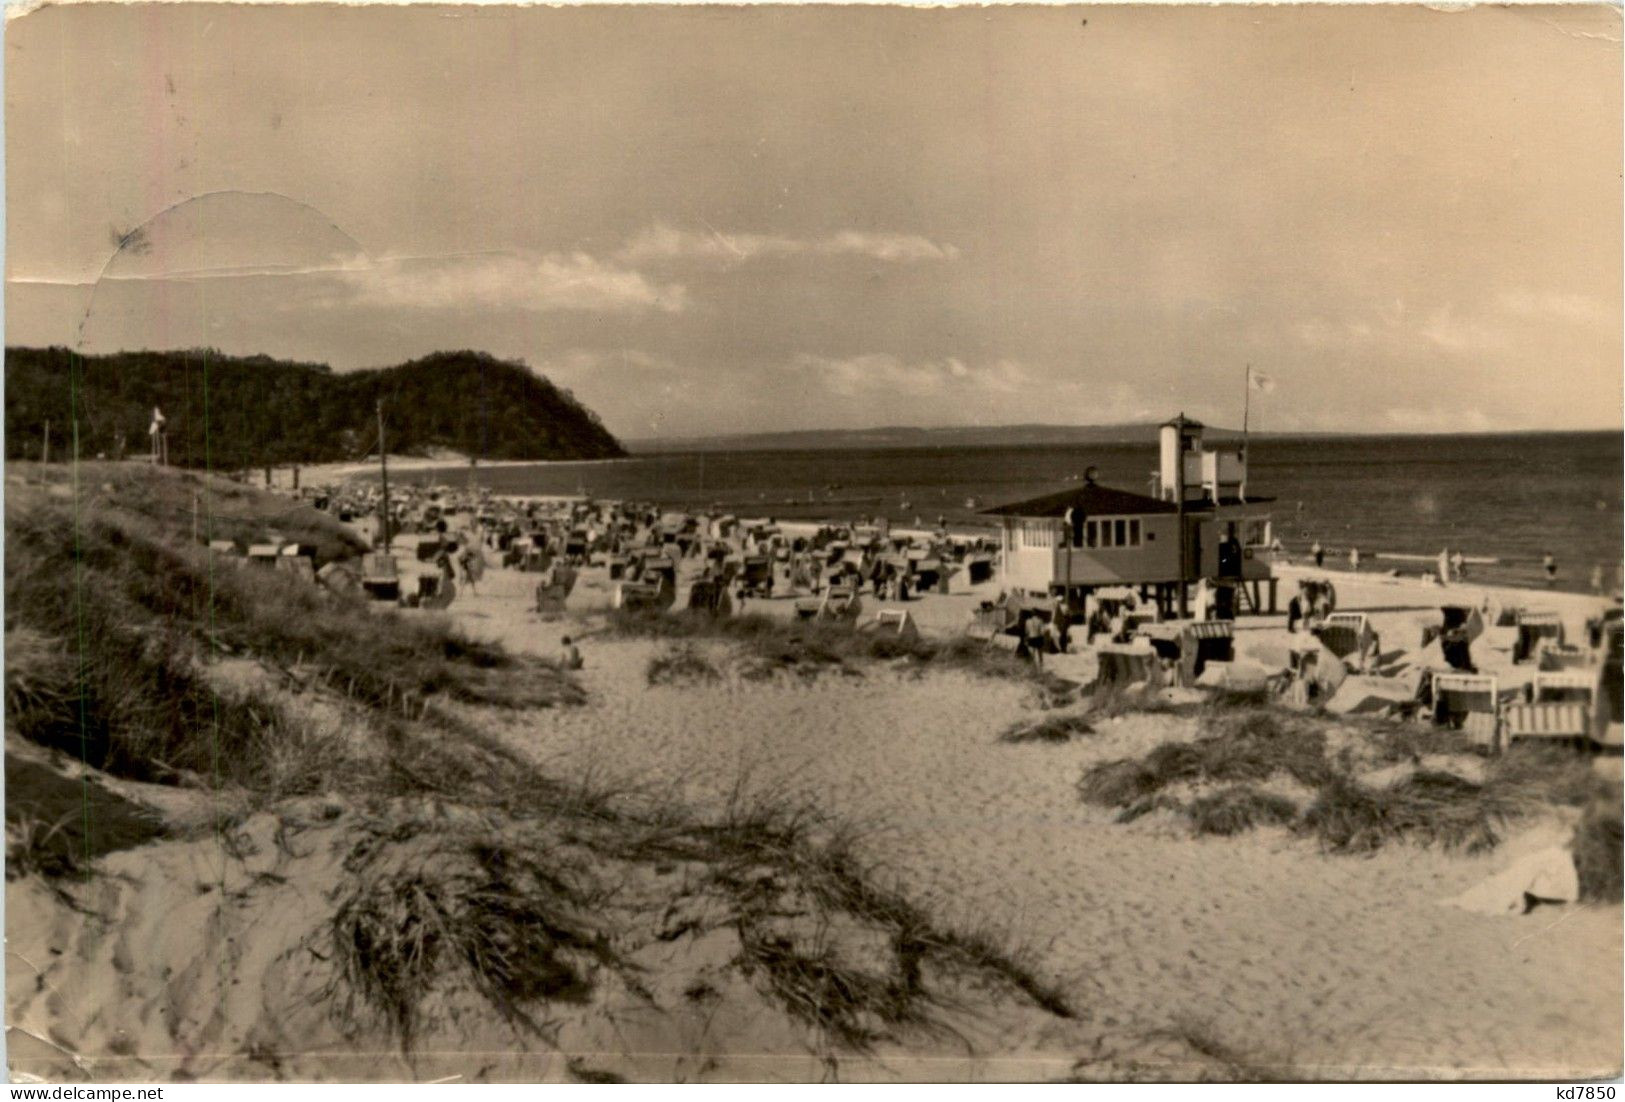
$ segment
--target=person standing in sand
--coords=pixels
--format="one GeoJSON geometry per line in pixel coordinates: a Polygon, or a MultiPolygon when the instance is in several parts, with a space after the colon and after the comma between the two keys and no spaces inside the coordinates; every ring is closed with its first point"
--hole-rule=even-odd
{"type": "Polygon", "coordinates": [[[1324,565],[1324,549],[1317,539],[1312,546],[1311,551],[1316,568],[1322,568],[1324,565]]]}
{"type": "Polygon", "coordinates": [[[1554,555],[1549,551],[1545,551],[1543,555],[1542,563],[1549,588],[1555,586],[1555,582],[1557,577],[1557,565],[1554,555]]]}
{"type": "Polygon", "coordinates": [[[1351,572],[1358,572],[1360,564],[1360,553],[1358,547],[1351,547],[1348,553],[1348,559],[1351,572]]]}
{"type": "Polygon", "coordinates": [[[1043,669],[1043,657],[1048,637],[1048,627],[1045,617],[1038,615],[1029,615],[1022,624],[1027,648],[1036,667],[1043,669]]]}

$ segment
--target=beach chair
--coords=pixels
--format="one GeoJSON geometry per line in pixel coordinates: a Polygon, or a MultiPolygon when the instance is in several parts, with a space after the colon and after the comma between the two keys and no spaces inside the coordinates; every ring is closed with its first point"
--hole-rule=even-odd
{"type": "Polygon", "coordinates": [[[276,560],[275,567],[279,572],[288,573],[299,579],[314,584],[316,580],[316,572],[314,566],[314,561],[311,557],[290,555],[282,555],[276,560]]]}
{"type": "Polygon", "coordinates": [[[250,545],[247,558],[250,563],[274,569],[281,550],[281,545],[277,543],[260,543],[250,545]]]}
{"type": "Polygon", "coordinates": [[[1535,657],[1537,668],[1541,671],[1555,671],[1585,669],[1593,666],[1595,659],[1594,651],[1572,644],[1547,642],[1538,645],[1535,657]]]}
{"type": "Polygon", "coordinates": [[[825,593],[816,618],[824,621],[853,623],[857,621],[862,611],[862,602],[855,587],[832,587],[825,593]]]}
{"type": "Polygon", "coordinates": [[[1494,676],[1438,672],[1433,675],[1432,684],[1435,723],[1459,728],[1466,732],[1475,744],[1496,749],[1499,743],[1499,715],[1498,682],[1494,676]]]}
{"type": "Polygon", "coordinates": [[[754,555],[743,558],[740,582],[742,595],[756,597],[771,597],[773,585],[772,561],[766,555],[754,555]]]}
{"type": "Polygon", "coordinates": [[[1161,664],[1155,651],[1142,646],[1111,644],[1103,644],[1097,648],[1098,670],[1094,687],[1113,686],[1125,686],[1142,682],[1148,685],[1157,685],[1161,679],[1161,664]]]}
{"type": "Polygon", "coordinates": [[[400,592],[399,568],[394,556],[386,553],[376,552],[362,555],[362,588],[371,598],[393,601],[399,599],[400,592]]]}
{"type": "Polygon", "coordinates": [[[973,585],[983,583],[991,580],[993,576],[993,560],[991,556],[985,555],[973,555],[966,560],[967,578],[968,583],[973,585]]]}
{"type": "Polygon", "coordinates": [[[1535,739],[1580,740],[1590,738],[1592,733],[1591,708],[1587,705],[1576,702],[1513,703],[1505,708],[1503,734],[1507,746],[1520,739],[1535,739]]]}
{"type": "Polygon", "coordinates": [[[361,590],[361,581],[359,573],[352,567],[345,563],[333,562],[328,564],[315,574],[316,581],[327,589],[337,593],[351,594],[361,590]]]}
{"type": "Polygon", "coordinates": [[[1234,660],[1234,624],[1230,621],[1197,621],[1184,626],[1179,635],[1180,668],[1181,684],[1194,685],[1209,661],[1229,662],[1234,660]]]}
{"type": "Polygon", "coordinates": [[[732,612],[732,600],[729,595],[727,586],[722,580],[714,578],[699,578],[691,584],[687,608],[692,611],[700,611],[713,616],[729,616],[732,612]]]}
{"type": "Polygon", "coordinates": [[[1353,658],[1353,664],[1363,667],[1365,658],[1374,638],[1370,631],[1366,615],[1362,613],[1331,612],[1313,632],[1330,652],[1339,659],[1347,661],[1353,658]]]}
{"type": "Polygon", "coordinates": [[[882,609],[877,611],[874,617],[858,625],[857,631],[907,640],[919,639],[919,630],[910,613],[902,609],[882,609]]]}
{"type": "Polygon", "coordinates": [[[991,648],[998,649],[1017,657],[1028,657],[1028,652],[1025,642],[1020,636],[1003,633],[991,635],[987,642],[991,648]]]}
{"type": "Polygon", "coordinates": [[[1560,644],[1564,643],[1564,630],[1562,622],[1557,612],[1544,610],[1521,610],[1516,614],[1517,639],[1514,645],[1513,658],[1514,664],[1533,656],[1543,640],[1560,644]]]}

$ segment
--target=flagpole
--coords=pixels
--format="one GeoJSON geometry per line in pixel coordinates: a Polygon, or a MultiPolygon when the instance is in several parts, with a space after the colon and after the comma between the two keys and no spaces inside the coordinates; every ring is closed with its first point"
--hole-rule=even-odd
{"type": "Polygon", "coordinates": [[[1243,438],[1240,454],[1242,466],[1242,478],[1239,490],[1239,498],[1245,503],[1246,497],[1246,473],[1250,404],[1251,382],[1251,368],[1250,363],[1246,365],[1244,380],[1244,405],[1243,438]]]}
{"type": "Polygon", "coordinates": [[[1246,366],[1244,378],[1244,409],[1243,432],[1243,453],[1244,455],[1247,441],[1249,415],[1250,411],[1251,368],[1250,363],[1246,366]]]}

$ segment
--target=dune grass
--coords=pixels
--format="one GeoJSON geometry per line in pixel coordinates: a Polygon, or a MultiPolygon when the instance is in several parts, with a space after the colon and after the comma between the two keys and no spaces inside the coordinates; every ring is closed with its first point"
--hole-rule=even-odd
{"type": "Polygon", "coordinates": [[[1228,836],[1239,834],[1264,825],[1285,825],[1297,819],[1299,809],[1293,801],[1281,795],[1264,791],[1249,785],[1235,785],[1198,797],[1189,803],[1185,811],[1195,833],[1228,836]]]}
{"type": "MultiPolygon", "coordinates": [[[[289,574],[220,559],[140,509],[142,481],[126,475],[123,492],[90,502],[35,491],[8,495],[6,505],[7,718],[11,731],[119,775],[166,782],[188,774],[265,790],[294,791],[314,785],[332,763],[322,744],[289,720],[265,692],[220,692],[206,667],[216,655],[252,656],[372,709],[421,718],[434,698],[522,708],[578,702],[583,695],[566,673],[543,661],[515,659],[496,647],[472,641],[443,619],[409,619],[327,591],[289,574]]],[[[175,475],[146,471],[147,481],[164,488],[175,475]]]]}
{"type": "Polygon", "coordinates": [[[1589,804],[1576,827],[1571,844],[1581,899],[1600,903],[1620,903],[1625,894],[1622,884],[1622,819],[1620,794],[1617,786],[1612,793],[1589,804]]]}
{"type": "Polygon", "coordinates": [[[1019,722],[1004,731],[999,737],[999,741],[1013,744],[1034,743],[1063,744],[1095,733],[1092,716],[1075,713],[1044,716],[1035,720],[1019,722]]]}
{"type": "Polygon", "coordinates": [[[646,671],[646,680],[649,685],[679,685],[699,683],[713,683],[721,679],[721,673],[711,661],[692,644],[682,643],[668,648],[650,658],[646,671]]]}
{"type": "Polygon", "coordinates": [[[1385,786],[1367,786],[1340,775],[1325,782],[1297,825],[1301,832],[1317,838],[1323,847],[1332,853],[1367,854],[1400,840],[1475,853],[1491,849],[1500,843],[1502,825],[1518,815],[1519,807],[1491,786],[1481,785],[1448,772],[1421,770],[1385,786]]]}
{"type": "Polygon", "coordinates": [[[1234,835],[1261,825],[1286,825],[1336,854],[1366,854],[1399,842],[1479,852],[1498,846],[1507,824],[1552,806],[1580,807],[1599,799],[1599,785],[1586,757],[1565,749],[1521,744],[1483,764],[1482,782],[1439,768],[1420,768],[1424,758],[1438,757],[1480,760],[1460,733],[1391,723],[1343,724],[1366,746],[1365,758],[1376,764],[1412,763],[1420,767],[1383,785],[1361,781],[1351,756],[1328,754],[1328,720],[1242,699],[1212,700],[1185,714],[1196,716],[1200,732],[1194,740],[1164,742],[1143,756],[1099,762],[1084,771],[1077,784],[1080,798],[1091,805],[1118,809],[1117,821],[1128,822],[1156,810],[1179,811],[1197,834],[1234,835]],[[1313,793],[1306,807],[1256,786],[1272,777],[1288,778],[1313,793]],[[1223,786],[1185,801],[1168,792],[1178,786],[1223,786]]]}
{"type": "Polygon", "coordinates": [[[941,639],[859,631],[848,625],[817,621],[787,620],[751,613],[730,617],[715,617],[683,610],[666,612],[621,610],[606,617],[606,631],[615,636],[672,640],[711,639],[739,644],[750,658],[741,672],[748,678],[764,678],[782,672],[813,676],[821,672],[858,673],[864,665],[880,662],[904,662],[915,668],[954,669],[981,675],[1047,682],[1052,680],[1029,663],[966,636],[941,639]]]}
{"type": "Polygon", "coordinates": [[[1310,786],[1321,780],[1330,768],[1325,756],[1325,737],[1314,721],[1285,712],[1249,704],[1234,708],[1221,704],[1200,713],[1202,734],[1194,740],[1164,742],[1140,759],[1118,759],[1097,764],[1086,771],[1077,786],[1084,801],[1097,806],[1126,808],[1177,784],[1261,781],[1281,773],[1310,786]]]}
{"type": "Polygon", "coordinates": [[[404,846],[413,856],[403,861],[375,849],[354,861],[364,869],[341,899],[329,925],[338,981],[346,996],[339,1005],[341,1017],[355,1018],[362,1006],[384,1019],[409,1049],[417,1032],[424,1003],[449,973],[457,973],[510,1023],[532,1031],[540,1029],[531,1009],[541,1003],[583,1001],[591,991],[593,966],[614,960],[607,936],[595,925],[601,895],[580,868],[544,861],[535,846],[495,830],[440,837],[425,847],[404,846]]]}

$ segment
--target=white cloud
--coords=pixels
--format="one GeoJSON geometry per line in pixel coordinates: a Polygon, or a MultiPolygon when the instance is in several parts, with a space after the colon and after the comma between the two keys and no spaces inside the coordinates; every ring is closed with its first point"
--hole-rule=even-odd
{"type": "Polygon", "coordinates": [[[951,393],[1015,393],[1030,383],[1026,370],[1013,361],[1005,360],[974,368],[957,357],[909,361],[888,353],[870,353],[844,358],[832,358],[803,353],[795,357],[787,370],[814,378],[829,392],[842,397],[855,397],[880,393],[891,393],[920,397],[932,397],[951,393]]]}
{"type": "Polygon", "coordinates": [[[1383,412],[1384,427],[1401,432],[1416,432],[1437,433],[1494,431],[1497,427],[1491,419],[1479,409],[1391,408],[1383,412]]]}
{"type": "Polygon", "coordinates": [[[1420,336],[1440,349],[1451,352],[1502,350],[1507,344],[1506,335],[1493,324],[1479,318],[1460,315],[1452,306],[1446,306],[1433,312],[1418,331],[1420,336]]]}
{"type": "Polygon", "coordinates": [[[709,227],[703,231],[681,229],[658,223],[639,232],[616,254],[624,263],[684,259],[736,264],[764,257],[806,255],[829,256],[858,256],[890,262],[945,261],[959,258],[957,247],[912,234],[843,230],[816,239],[749,233],[725,233],[709,227]]]}
{"type": "Polygon", "coordinates": [[[342,275],[352,295],[350,301],[369,305],[436,310],[498,309],[538,311],[565,310],[631,312],[656,311],[677,312],[689,305],[686,291],[680,284],[658,283],[635,270],[578,253],[531,256],[499,254],[388,260],[342,275]]]}
{"type": "Polygon", "coordinates": [[[1527,288],[1503,293],[1497,301],[1502,310],[1524,317],[1564,320],[1579,323],[1604,323],[1617,327],[1621,318],[1617,306],[1612,308],[1600,299],[1581,294],[1555,291],[1538,291],[1527,288]]]}

